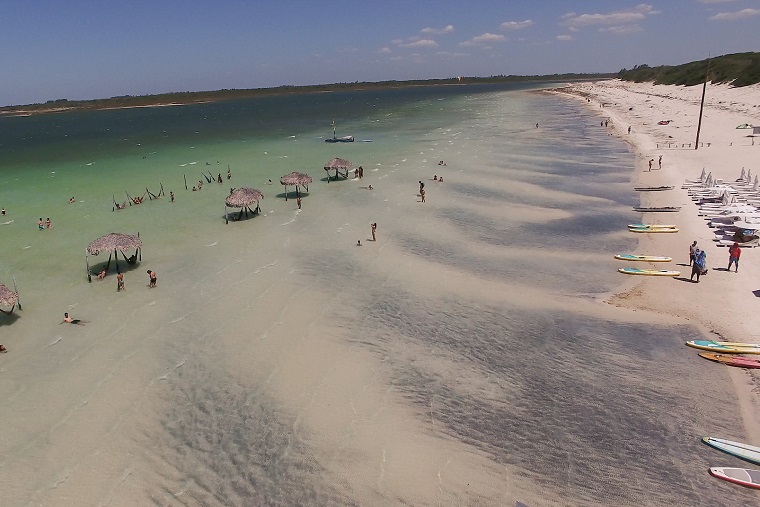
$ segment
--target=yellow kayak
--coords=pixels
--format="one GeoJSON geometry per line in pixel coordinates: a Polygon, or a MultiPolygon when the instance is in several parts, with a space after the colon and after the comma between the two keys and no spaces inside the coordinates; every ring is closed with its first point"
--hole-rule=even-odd
{"type": "Polygon", "coordinates": [[[668,262],[672,261],[672,257],[660,256],[643,255],[629,254],[618,254],[613,257],[618,260],[631,261],[656,262],[668,262]]]}
{"type": "Polygon", "coordinates": [[[655,276],[668,276],[672,277],[676,276],[680,276],[681,273],[679,271],[671,270],[665,270],[643,269],[633,268],[627,267],[618,269],[619,272],[626,274],[634,275],[655,276]]]}

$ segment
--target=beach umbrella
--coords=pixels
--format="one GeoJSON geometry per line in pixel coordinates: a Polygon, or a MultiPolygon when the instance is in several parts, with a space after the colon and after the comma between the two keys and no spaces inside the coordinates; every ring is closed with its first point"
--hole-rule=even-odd
{"type": "Polygon", "coordinates": [[[308,185],[313,181],[312,177],[311,177],[306,174],[298,172],[293,172],[280,178],[280,183],[285,186],[285,196],[287,202],[287,186],[295,186],[297,196],[300,196],[299,191],[299,186],[303,186],[308,193],[308,185]]]}
{"type": "Polygon", "coordinates": [[[0,283],[0,305],[12,307],[9,311],[5,311],[0,309],[3,313],[12,313],[18,301],[18,294],[4,285],[0,283]]]}
{"type": "Polygon", "coordinates": [[[341,174],[341,171],[345,171],[344,178],[348,178],[348,172],[354,165],[351,161],[339,158],[334,158],[324,166],[325,171],[327,171],[328,177],[328,183],[330,178],[330,171],[335,169],[336,173],[335,178],[337,180],[339,174],[341,174]]]}
{"type": "Polygon", "coordinates": [[[106,272],[110,265],[110,260],[113,255],[118,270],[118,252],[122,252],[123,256],[128,263],[133,263],[137,261],[138,253],[141,261],[141,256],[142,240],[138,236],[120,233],[109,233],[97,239],[89,244],[86,249],[86,261],[88,277],[88,281],[91,281],[91,274],[87,257],[89,255],[97,255],[104,251],[109,251],[109,259],[106,268],[106,272]],[[127,259],[123,252],[133,248],[135,249],[135,255],[127,259]]]}
{"type": "Polygon", "coordinates": [[[241,208],[238,218],[239,221],[245,211],[246,217],[247,217],[249,211],[252,213],[260,211],[258,203],[264,198],[264,194],[256,188],[239,188],[235,189],[232,189],[230,194],[225,201],[225,221],[228,223],[227,207],[241,208]],[[255,210],[251,210],[251,205],[256,203],[255,210]]]}

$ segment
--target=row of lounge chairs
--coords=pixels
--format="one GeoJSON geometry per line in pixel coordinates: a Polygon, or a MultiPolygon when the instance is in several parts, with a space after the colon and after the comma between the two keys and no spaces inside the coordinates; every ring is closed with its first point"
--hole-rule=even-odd
{"type": "Polygon", "coordinates": [[[691,198],[698,206],[698,213],[708,221],[708,226],[714,229],[715,236],[714,240],[720,246],[728,246],[737,241],[740,246],[750,248],[760,246],[760,236],[758,232],[760,228],[760,179],[756,174],[753,181],[751,172],[742,168],[740,177],[733,182],[727,183],[720,179],[714,179],[711,173],[706,175],[704,168],[698,180],[686,180],[681,188],[686,189],[691,198]]]}

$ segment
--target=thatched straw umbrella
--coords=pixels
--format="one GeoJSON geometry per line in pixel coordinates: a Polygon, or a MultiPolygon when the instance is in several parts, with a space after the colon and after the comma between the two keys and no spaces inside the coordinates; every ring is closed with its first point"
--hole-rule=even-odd
{"type": "Polygon", "coordinates": [[[285,197],[287,202],[288,195],[287,188],[290,185],[295,186],[296,193],[298,197],[300,197],[299,186],[303,186],[308,193],[308,185],[313,181],[312,177],[311,177],[306,174],[297,172],[293,172],[280,178],[280,183],[285,186],[285,197]]]}
{"type": "Polygon", "coordinates": [[[227,207],[241,208],[237,220],[241,219],[244,212],[247,218],[249,210],[253,214],[256,212],[260,212],[259,201],[264,198],[264,194],[256,188],[238,188],[236,189],[232,189],[230,194],[225,201],[225,223],[228,223],[229,219],[228,218],[227,207]],[[251,210],[251,204],[256,203],[255,210],[251,210]]]}
{"type": "Polygon", "coordinates": [[[17,292],[13,291],[4,285],[0,283],[0,305],[5,306],[9,306],[11,310],[7,311],[0,309],[0,312],[8,314],[12,313],[19,299],[17,292]]]}
{"type": "Polygon", "coordinates": [[[335,179],[337,180],[339,174],[347,179],[349,171],[354,165],[351,161],[339,158],[334,158],[324,166],[325,171],[327,171],[328,179],[328,183],[330,180],[330,170],[336,170],[335,179]],[[345,171],[344,175],[341,171],[345,171]]]}
{"type": "Polygon", "coordinates": [[[109,233],[90,243],[86,249],[86,262],[88,279],[91,283],[91,274],[87,257],[89,255],[97,255],[108,250],[109,256],[106,271],[109,269],[112,254],[114,258],[118,273],[118,252],[122,252],[122,255],[128,264],[133,264],[139,260],[141,261],[141,252],[142,242],[138,235],[136,236],[120,233],[109,233]],[[124,253],[124,251],[135,248],[135,254],[128,259],[124,253]]]}

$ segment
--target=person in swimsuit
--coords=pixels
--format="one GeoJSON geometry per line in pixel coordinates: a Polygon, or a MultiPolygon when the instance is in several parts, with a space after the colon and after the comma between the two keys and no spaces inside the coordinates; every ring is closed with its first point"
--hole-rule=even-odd
{"type": "Polygon", "coordinates": [[[122,273],[118,273],[117,276],[117,291],[125,290],[125,287],[122,273]]]}
{"type": "Polygon", "coordinates": [[[149,275],[149,287],[153,288],[156,287],[157,278],[155,272],[149,269],[147,272],[149,275]]]}
{"type": "Polygon", "coordinates": [[[44,230],[44,223],[41,217],[40,217],[38,222],[38,226],[39,230],[44,230]]]}
{"type": "Polygon", "coordinates": [[[84,323],[79,319],[74,319],[66,312],[64,315],[64,320],[60,323],[67,323],[79,325],[84,325],[84,323]]]}

